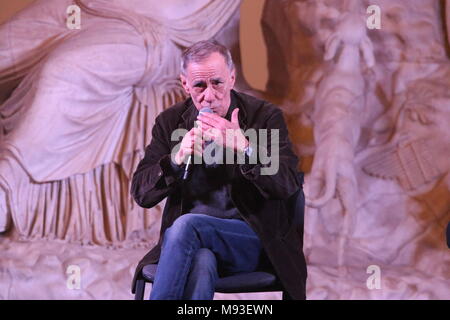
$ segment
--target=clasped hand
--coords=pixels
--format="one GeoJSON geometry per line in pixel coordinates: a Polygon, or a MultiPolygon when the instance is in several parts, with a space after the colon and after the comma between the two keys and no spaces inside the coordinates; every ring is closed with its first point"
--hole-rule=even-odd
{"type": "Polygon", "coordinates": [[[201,158],[205,141],[213,141],[218,145],[239,152],[243,152],[248,145],[248,141],[244,135],[239,125],[238,116],[239,108],[232,111],[231,122],[214,113],[203,113],[199,115],[196,122],[197,126],[191,129],[184,137],[181,143],[180,148],[175,157],[175,161],[179,166],[186,160],[189,155],[194,154],[201,158]]]}

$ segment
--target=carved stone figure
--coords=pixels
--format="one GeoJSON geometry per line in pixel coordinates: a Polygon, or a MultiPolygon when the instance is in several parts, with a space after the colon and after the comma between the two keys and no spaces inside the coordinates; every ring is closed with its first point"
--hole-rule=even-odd
{"type": "MultiPolygon", "coordinates": [[[[333,154],[333,157],[319,156],[313,165],[309,188],[311,197],[308,202],[312,206],[318,207],[323,205],[333,197],[336,191],[336,186],[341,183],[338,179],[346,180],[341,190],[347,190],[341,195],[354,193],[356,180],[353,173],[353,155],[359,139],[359,129],[354,126],[361,122],[361,111],[365,111],[364,80],[360,65],[360,50],[367,65],[373,68],[374,60],[371,43],[366,35],[364,21],[358,14],[344,14],[340,19],[336,32],[330,36],[325,45],[325,60],[334,59],[342,43],[342,50],[336,62],[329,66],[325,76],[319,81],[313,117],[314,125],[314,134],[316,147],[316,156],[324,153],[333,154]],[[325,185],[325,192],[319,187],[323,181],[325,185]],[[323,193],[320,199],[314,198],[314,194],[319,195],[323,193]]],[[[350,206],[354,201],[344,201],[344,207],[350,206]]]]}
{"type": "MultiPolygon", "coordinates": [[[[366,109],[366,100],[365,93],[367,88],[361,67],[361,59],[370,69],[375,64],[372,45],[366,34],[365,20],[358,12],[354,13],[350,11],[342,15],[339,19],[335,32],[330,35],[325,44],[324,60],[331,60],[336,57],[339,48],[341,51],[335,62],[328,67],[323,77],[319,82],[316,94],[313,116],[315,146],[316,144],[315,159],[311,171],[310,178],[306,181],[307,199],[307,205],[318,208],[322,207],[335,196],[339,198],[342,208],[344,217],[340,233],[338,263],[341,269],[344,263],[344,251],[347,237],[352,234],[350,223],[357,211],[358,199],[358,188],[355,172],[354,155],[360,139],[360,131],[366,109]]],[[[321,215],[327,215],[326,209],[321,211],[321,215]]]]}

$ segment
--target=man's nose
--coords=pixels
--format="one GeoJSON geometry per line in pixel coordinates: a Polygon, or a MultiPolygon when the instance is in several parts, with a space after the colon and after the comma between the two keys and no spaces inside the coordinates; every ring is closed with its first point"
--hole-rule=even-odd
{"type": "Polygon", "coordinates": [[[205,89],[204,94],[204,99],[205,101],[210,103],[214,101],[215,97],[215,94],[214,89],[209,86],[205,89]]]}

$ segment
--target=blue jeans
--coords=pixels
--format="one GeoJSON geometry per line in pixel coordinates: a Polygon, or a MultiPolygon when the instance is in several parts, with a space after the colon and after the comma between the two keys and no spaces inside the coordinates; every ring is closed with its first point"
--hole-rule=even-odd
{"type": "Polygon", "coordinates": [[[160,258],[150,296],[151,300],[179,299],[194,300],[213,300],[215,289],[215,284],[220,274],[224,275],[245,272],[252,272],[257,268],[262,250],[259,238],[245,221],[234,219],[223,219],[202,214],[189,213],[181,216],[165,231],[160,258]]]}

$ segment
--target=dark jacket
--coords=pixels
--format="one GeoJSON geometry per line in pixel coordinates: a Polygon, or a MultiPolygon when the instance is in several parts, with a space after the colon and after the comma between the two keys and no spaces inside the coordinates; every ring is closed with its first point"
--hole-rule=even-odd
{"type": "MultiPolygon", "coordinates": [[[[232,90],[231,95],[231,104],[239,108],[239,120],[241,129],[279,129],[279,171],[273,175],[261,175],[262,164],[258,162],[256,165],[226,164],[226,170],[231,179],[229,191],[232,200],[244,219],[259,236],[266,254],[286,290],[293,299],[305,299],[306,279],[307,273],[305,259],[303,253],[303,222],[293,222],[294,211],[292,203],[286,200],[303,186],[297,173],[298,158],[293,152],[281,110],[270,103],[232,90]]],[[[136,280],[145,264],[155,263],[159,260],[162,238],[165,231],[180,215],[186,213],[186,201],[183,197],[183,182],[174,174],[170,161],[172,148],[182,140],[171,141],[171,133],[178,128],[191,129],[194,125],[198,112],[190,98],[183,102],[177,104],[164,111],[157,116],[152,132],[152,141],[145,151],[145,157],[140,161],[132,180],[131,193],[137,203],[142,207],[151,208],[167,197],[166,205],[163,212],[159,243],[139,262],[133,281],[132,290],[134,294],[136,280]]],[[[269,134],[268,145],[269,153],[271,149],[269,134]]]]}

